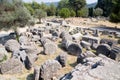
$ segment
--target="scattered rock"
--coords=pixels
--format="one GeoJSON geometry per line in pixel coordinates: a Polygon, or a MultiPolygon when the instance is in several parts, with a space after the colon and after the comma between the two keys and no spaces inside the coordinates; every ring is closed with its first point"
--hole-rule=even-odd
{"type": "Polygon", "coordinates": [[[69,73],[62,77],[60,80],[119,80],[120,78],[120,64],[104,56],[98,56],[100,57],[96,57],[87,59],[87,62],[86,63],[82,65],[83,64],[79,64],[74,68],[76,69],[74,69],[69,73]]]}
{"type": "Polygon", "coordinates": [[[66,53],[62,53],[55,59],[63,66],[61,67],[65,67],[66,66],[67,58],[67,54],[66,53]]]}
{"type": "Polygon", "coordinates": [[[8,40],[5,44],[5,47],[7,51],[13,52],[16,51],[20,49],[20,45],[17,40],[10,39],[12,40],[8,40]]]}
{"type": "Polygon", "coordinates": [[[54,60],[49,60],[47,61],[41,66],[40,71],[40,79],[38,80],[50,80],[54,77],[57,77],[58,76],[58,72],[61,68],[61,66],[58,61],[54,60]]]}
{"type": "Polygon", "coordinates": [[[12,58],[10,59],[4,63],[0,65],[1,66],[0,71],[1,69],[1,74],[12,74],[21,73],[23,69],[23,64],[18,60],[20,59],[16,59],[12,58]]]}
{"type": "Polygon", "coordinates": [[[120,61],[120,47],[116,46],[115,46],[111,49],[110,54],[110,58],[116,60],[116,61],[120,61]]]}
{"type": "Polygon", "coordinates": [[[107,44],[102,44],[98,46],[96,50],[96,53],[99,54],[104,54],[105,56],[109,56],[111,49],[111,47],[107,44]]]}
{"type": "Polygon", "coordinates": [[[40,68],[38,66],[34,68],[34,80],[39,80],[40,70],[40,68]]]}

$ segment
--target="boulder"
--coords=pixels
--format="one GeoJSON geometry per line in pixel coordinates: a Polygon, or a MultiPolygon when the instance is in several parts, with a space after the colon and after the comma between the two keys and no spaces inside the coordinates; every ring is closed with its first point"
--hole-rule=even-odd
{"type": "Polygon", "coordinates": [[[116,60],[116,61],[120,61],[120,47],[116,46],[115,46],[111,49],[110,54],[110,58],[116,60]]]}
{"type": "Polygon", "coordinates": [[[94,43],[92,43],[91,48],[91,49],[96,50],[99,45],[100,44],[94,43]]]}
{"type": "Polygon", "coordinates": [[[26,57],[25,62],[24,60],[25,68],[29,70],[33,67],[34,63],[38,58],[39,57],[35,54],[28,54],[26,57]]]}
{"type": "Polygon", "coordinates": [[[50,80],[54,77],[57,77],[58,76],[58,72],[61,68],[61,66],[59,62],[55,60],[50,60],[46,61],[42,66],[41,64],[40,71],[40,79],[38,80],[50,80]]]}
{"type": "Polygon", "coordinates": [[[17,40],[10,39],[12,40],[8,40],[5,44],[5,46],[6,50],[11,52],[16,51],[20,49],[20,45],[17,40]]]}
{"type": "Polygon", "coordinates": [[[90,43],[85,41],[81,41],[80,43],[82,47],[88,50],[90,50],[91,43],[90,45],[90,43]]]}
{"type": "Polygon", "coordinates": [[[87,52],[80,54],[77,58],[77,63],[81,63],[81,64],[85,63],[85,60],[83,59],[91,57],[96,57],[96,56],[93,52],[89,51],[85,51],[87,52]]]}
{"type": "Polygon", "coordinates": [[[111,47],[107,44],[102,44],[98,46],[96,50],[96,53],[99,54],[104,54],[105,56],[109,56],[111,49],[111,47]]]}
{"type": "Polygon", "coordinates": [[[40,36],[38,35],[33,35],[31,41],[36,42],[40,41],[40,36]]]}
{"type": "Polygon", "coordinates": [[[73,40],[80,40],[81,39],[83,35],[81,33],[77,33],[73,35],[72,36],[73,40]]]}
{"type": "Polygon", "coordinates": [[[66,53],[62,53],[55,59],[62,65],[60,66],[65,67],[67,62],[67,54],[66,53]]]}
{"type": "Polygon", "coordinates": [[[104,56],[100,56],[96,57],[87,59],[87,62],[83,64],[79,64],[70,72],[61,78],[60,80],[119,80],[120,78],[120,64],[104,56]]]}
{"type": "Polygon", "coordinates": [[[21,36],[20,35],[19,40],[20,45],[28,45],[29,44],[29,40],[27,36],[21,36]]]}
{"type": "Polygon", "coordinates": [[[22,64],[19,60],[19,59],[12,58],[10,59],[4,63],[0,65],[1,66],[0,71],[1,69],[1,74],[12,74],[21,73],[23,69],[23,65],[22,64]]]}
{"type": "Polygon", "coordinates": [[[46,38],[41,38],[41,42],[43,46],[44,50],[44,53],[47,54],[54,54],[57,50],[57,45],[53,42],[50,40],[46,38]]]}
{"type": "Polygon", "coordinates": [[[62,42],[62,45],[68,52],[69,53],[72,55],[76,56],[81,54],[82,53],[82,49],[80,45],[76,43],[72,42],[68,40],[66,40],[62,42]]]}
{"type": "Polygon", "coordinates": [[[26,53],[23,49],[23,51],[18,50],[20,51],[14,51],[12,54],[12,58],[18,58],[24,65],[24,62],[26,59],[27,54],[26,53]]]}
{"type": "Polygon", "coordinates": [[[27,45],[21,45],[20,49],[22,50],[26,50],[24,51],[28,54],[39,54],[40,53],[35,43],[33,42],[32,42],[27,45]]]}
{"type": "Polygon", "coordinates": [[[64,31],[60,34],[60,38],[62,38],[62,40],[68,40],[72,41],[72,36],[68,33],[70,32],[66,32],[64,31]]]}
{"type": "Polygon", "coordinates": [[[40,68],[38,66],[34,68],[34,80],[39,80],[40,68]]]}
{"type": "Polygon", "coordinates": [[[115,45],[117,45],[117,40],[109,39],[104,39],[106,38],[100,40],[101,45],[102,44],[107,44],[111,47],[115,45]]]}
{"type": "Polygon", "coordinates": [[[0,62],[1,62],[5,60],[6,60],[7,56],[7,51],[6,51],[4,46],[1,44],[0,45],[0,62]]]}

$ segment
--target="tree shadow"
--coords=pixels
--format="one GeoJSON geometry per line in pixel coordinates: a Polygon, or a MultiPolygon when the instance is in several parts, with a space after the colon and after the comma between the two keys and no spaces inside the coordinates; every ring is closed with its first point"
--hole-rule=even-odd
{"type": "Polygon", "coordinates": [[[26,79],[27,80],[34,80],[34,75],[33,74],[29,74],[26,79]]]}

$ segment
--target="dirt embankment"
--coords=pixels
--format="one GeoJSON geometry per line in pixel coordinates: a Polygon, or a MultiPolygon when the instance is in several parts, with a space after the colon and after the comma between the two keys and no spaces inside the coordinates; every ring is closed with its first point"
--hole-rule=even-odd
{"type": "Polygon", "coordinates": [[[111,27],[120,28],[120,23],[113,23],[105,19],[101,19],[89,18],[83,18],[77,17],[79,18],[67,18],[66,21],[67,21],[74,25],[84,27],[93,27],[102,26],[111,27]]]}

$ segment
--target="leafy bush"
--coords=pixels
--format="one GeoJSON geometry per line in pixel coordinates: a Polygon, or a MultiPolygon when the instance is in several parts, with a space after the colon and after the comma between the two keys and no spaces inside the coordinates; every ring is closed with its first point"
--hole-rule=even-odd
{"type": "Polygon", "coordinates": [[[66,18],[70,17],[70,12],[68,8],[63,8],[59,11],[59,15],[63,18],[65,19],[66,18]]]}
{"type": "Polygon", "coordinates": [[[89,12],[88,14],[88,8],[82,8],[82,9],[78,11],[78,16],[81,17],[88,17],[89,12]]]}
{"type": "Polygon", "coordinates": [[[103,10],[99,8],[97,8],[93,10],[93,16],[97,17],[98,16],[102,16],[103,12],[103,10]]]}
{"type": "Polygon", "coordinates": [[[40,9],[36,9],[35,13],[35,17],[39,19],[39,22],[41,22],[41,18],[43,18],[47,16],[47,13],[44,11],[40,9]]]}
{"type": "Polygon", "coordinates": [[[71,14],[70,15],[71,17],[75,17],[76,15],[75,11],[73,10],[70,11],[71,14]]]}

